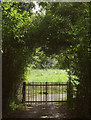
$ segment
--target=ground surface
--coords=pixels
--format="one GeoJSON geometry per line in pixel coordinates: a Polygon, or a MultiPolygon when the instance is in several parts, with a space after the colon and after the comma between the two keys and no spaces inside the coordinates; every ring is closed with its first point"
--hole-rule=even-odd
{"type": "Polygon", "coordinates": [[[31,105],[27,108],[23,110],[19,110],[14,113],[9,117],[14,118],[70,118],[70,116],[67,112],[63,106],[60,106],[56,103],[50,103],[52,104],[46,103],[48,104],[44,103],[42,104],[33,104],[31,105]]]}

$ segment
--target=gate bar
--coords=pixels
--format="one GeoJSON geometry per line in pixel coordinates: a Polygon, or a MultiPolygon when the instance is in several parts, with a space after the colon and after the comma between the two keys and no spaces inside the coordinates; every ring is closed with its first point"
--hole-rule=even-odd
{"type": "Polygon", "coordinates": [[[60,83],[59,85],[59,101],[60,99],[60,83]]]}
{"type": "Polygon", "coordinates": [[[46,83],[46,103],[47,101],[47,81],[46,83]]]}
{"type": "Polygon", "coordinates": [[[25,92],[26,86],[26,82],[23,82],[23,87],[22,92],[23,94],[22,103],[26,102],[25,101],[25,92]]]}
{"type": "MultiPolygon", "coordinates": [[[[67,102],[67,100],[63,101],[46,101],[49,102],[67,102]]],[[[47,102],[45,101],[24,101],[27,102],[47,102]]]]}
{"type": "Polygon", "coordinates": [[[29,100],[29,85],[28,87],[28,102],[29,100]]]}
{"type": "MultiPolygon", "coordinates": [[[[39,85],[37,82],[28,83],[24,82],[23,85],[22,94],[23,92],[23,97],[22,102],[67,102],[68,99],[65,101],[63,98],[63,89],[65,85],[68,87],[67,85],[69,85],[67,83],[63,83],[63,81],[60,85],[60,82],[54,82],[56,83],[52,82],[54,83],[50,82],[51,83],[46,82],[42,82],[42,84],[40,81],[39,85]],[[58,94],[59,92],[59,97],[60,99],[60,88],[62,85],[62,100],[58,99],[60,100],[59,101],[55,101],[54,96],[53,92],[54,93],[53,89],[54,87],[55,90],[56,85],[58,90],[59,90],[58,94]],[[46,101],[48,100],[47,96],[48,98],[47,93],[49,88],[47,87],[50,86],[51,91],[51,95],[50,98],[51,96],[51,101],[46,101]],[[37,91],[39,88],[42,94],[40,101],[38,101],[38,95],[39,95],[37,91]],[[29,93],[30,88],[31,87],[34,89],[31,91],[33,96],[31,96],[32,97],[30,100],[30,92],[29,93]],[[26,93],[24,92],[27,92],[28,94],[28,98],[26,101],[26,93]],[[43,93],[46,92],[46,96],[45,94],[46,98],[45,100],[43,93]],[[27,90],[29,91],[26,91],[26,85],[28,89],[27,90]],[[36,93],[36,97],[34,96],[36,93]],[[42,88],[43,92],[41,90],[42,88]],[[43,96],[43,100],[42,98],[43,96]]],[[[68,93],[68,88],[67,91],[68,93]]],[[[68,96],[66,97],[68,98],[68,96]]]]}

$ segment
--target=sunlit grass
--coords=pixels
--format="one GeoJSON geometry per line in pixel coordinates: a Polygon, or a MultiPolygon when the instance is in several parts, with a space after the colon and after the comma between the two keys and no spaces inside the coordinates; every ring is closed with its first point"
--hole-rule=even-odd
{"type": "Polygon", "coordinates": [[[28,71],[26,75],[26,82],[67,82],[68,80],[68,75],[66,71],[67,70],[53,69],[33,69],[35,70],[28,71]]]}

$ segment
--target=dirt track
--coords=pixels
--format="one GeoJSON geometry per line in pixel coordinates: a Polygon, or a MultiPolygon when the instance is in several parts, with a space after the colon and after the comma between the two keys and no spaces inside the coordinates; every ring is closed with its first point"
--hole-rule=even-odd
{"type": "Polygon", "coordinates": [[[23,110],[20,110],[19,112],[19,110],[15,112],[15,113],[11,115],[11,118],[70,118],[70,115],[68,114],[63,106],[59,106],[57,103],[49,104],[45,104],[47,103],[43,104],[35,104],[31,105],[27,108],[23,110]]]}

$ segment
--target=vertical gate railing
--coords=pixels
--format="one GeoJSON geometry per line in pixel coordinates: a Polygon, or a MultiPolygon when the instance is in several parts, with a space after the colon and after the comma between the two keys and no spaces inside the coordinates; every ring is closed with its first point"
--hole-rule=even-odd
{"type": "MultiPolygon", "coordinates": [[[[26,102],[25,101],[26,91],[26,82],[23,82],[22,95],[23,93],[22,103],[26,102]]],[[[28,92],[29,92],[29,91],[28,90],[28,92]]]]}
{"type": "Polygon", "coordinates": [[[46,95],[45,93],[46,97],[46,103],[47,101],[47,81],[46,84],[46,93],[45,91],[46,95]]]}
{"type": "Polygon", "coordinates": [[[69,81],[67,87],[67,98],[68,106],[70,106],[71,107],[73,103],[73,83],[72,85],[71,81],[69,81]]]}
{"type": "Polygon", "coordinates": [[[70,100],[72,96],[72,94],[70,94],[70,91],[72,90],[69,90],[71,87],[70,83],[64,83],[52,82],[54,83],[47,82],[43,83],[31,82],[28,83],[24,82],[23,84],[22,93],[23,95],[22,100],[23,104],[25,102],[29,102],[27,103],[32,102],[65,102],[70,101],[70,100]]]}
{"type": "Polygon", "coordinates": [[[25,102],[29,104],[30,103],[34,103],[38,102],[42,103],[47,102],[67,102],[70,107],[73,106],[74,106],[74,102],[77,95],[77,87],[74,83],[74,85],[70,82],[64,83],[64,82],[62,83],[58,82],[60,83],[56,82],[44,82],[46,83],[40,82],[41,83],[33,82],[28,82],[30,83],[25,82],[24,83],[19,85],[19,87],[18,92],[19,90],[18,97],[19,101],[23,103],[25,102]],[[56,97],[57,99],[54,98],[56,97]],[[37,86],[37,90],[36,88],[37,86]]]}

